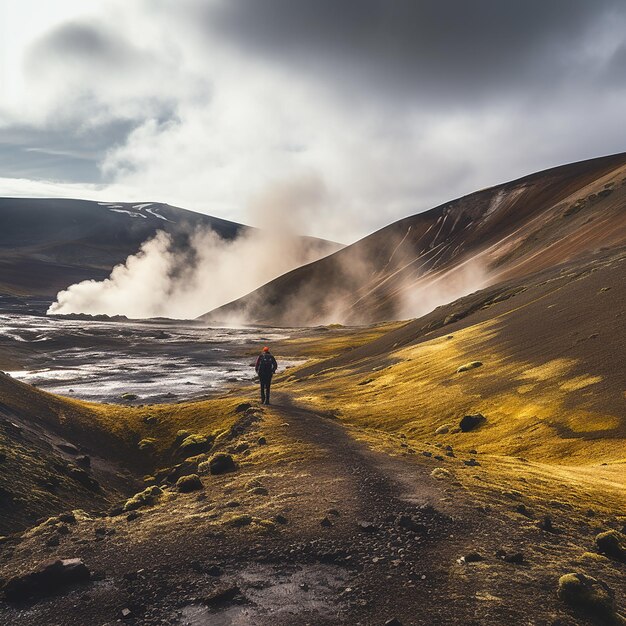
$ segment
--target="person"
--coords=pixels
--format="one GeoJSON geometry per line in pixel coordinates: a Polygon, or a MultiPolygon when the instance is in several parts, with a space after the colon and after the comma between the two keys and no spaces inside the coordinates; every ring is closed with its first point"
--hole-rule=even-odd
{"type": "Polygon", "coordinates": [[[269,405],[271,380],[273,375],[277,369],[277,362],[273,355],[270,352],[269,347],[265,346],[257,359],[255,367],[255,370],[259,377],[261,392],[261,403],[264,404],[269,405]]]}

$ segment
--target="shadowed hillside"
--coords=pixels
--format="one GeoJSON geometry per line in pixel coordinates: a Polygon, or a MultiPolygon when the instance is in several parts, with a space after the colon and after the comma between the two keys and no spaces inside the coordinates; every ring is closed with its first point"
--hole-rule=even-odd
{"type": "Polygon", "coordinates": [[[289,272],[246,296],[203,316],[205,320],[241,321],[281,325],[299,326],[333,322],[364,323],[419,316],[439,305],[488,285],[510,278],[523,276],[626,241],[626,153],[555,168],[474,193],[431,210],[399,221],[326,258],[289,272]]]}
{"type": "MultiPolygon", "coordinates": [[[[231,240],[253,229],[240,224],[161,203],[98,202],[70,199],[0,198],[0,294],[54,296],[69,285],[88,279],[100,280],[106,278],[114,266],[125,261],[129,255],[136,253],[143,242],[155,235],[157,231],[163,231],[171,235],[176,246],[182,250],[188,245],[190,237],[196,229],[212,230],[222,239],[231,240]]],[[[302,238],[302,244],[310,247],[321,256],[340,249],[340,245],[313,238],[302,238]]]]}

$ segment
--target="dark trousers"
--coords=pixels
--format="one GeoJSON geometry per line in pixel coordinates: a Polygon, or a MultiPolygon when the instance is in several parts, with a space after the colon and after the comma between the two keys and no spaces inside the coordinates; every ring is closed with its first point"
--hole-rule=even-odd
{"type": "Polygon", "coordinates": [[[260,377],[261,398],[261,402],[264,403],[266,402],[269,403],[270,395],[270,389],[272,377],[271,375],[269,376],[264,376],[260,377]]]}

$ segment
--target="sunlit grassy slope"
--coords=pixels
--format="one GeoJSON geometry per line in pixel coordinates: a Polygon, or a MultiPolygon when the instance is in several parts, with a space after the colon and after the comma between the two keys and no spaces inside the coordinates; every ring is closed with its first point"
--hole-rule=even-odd
{"type": "Polygon", "coordinates": [[[504,485],[520,473],[536,472],[548,490],[556,493],[569,484],[565,497],[617,503],[626,501],[625,332],[623,278],[626,273],[626,258],[623,253],[592,261],[581,267],[561,268],[521,285],[499,287],[504,297],[498,298],[498,288],[460,300],[437,311],[430,316],[398,328],[365,346],[291,372],[283,384],[298,401],[320,410],[331,411],[347,422],[368,429],[373,442],[383,433],[403,434],[417,447],[444,443],[459,451],[478,450],[483,466],[492,468],[504,485]],[[486,422],[474,431],[461,432],[458,425],[463,415],[483,413],[486,422]],[[454,312],[465,318],[443,325],[443,320],[454,312]],[[457,368],[476,360],[483,365],[460,372],[457,368]],[[447,433],[434,434],[441,426],[447,426],[447,433]]]}
{"type": "MultiPolygon", "coordinates": [[[[605,251],[584,262],[544,272],[524,282],[501,284],[439,308],[421,319],[360,329],[338,327],[310,331],[303,337],[274,345],[278,357],[309,357],[305,365],[287,371],[275,381],[275,389],[289,392],[294,401],[340,418],[371,444],[398,453],[402,435],[417,453],[444,454],[440,448],[451,445],[458,456],[440,462],[471,490],[528,491],[528,496],[616,510],[626,502],[626,428],[624,300],[623,278],[626,273],[626,252],[605,251]],[[458,425],[463,416],[479,413],[485,416],[484,424],[469,432],[461,432],[458,425]],[[472,449],[481,465],[475,469],[462,465],[472,449]],[[465,368],[461,366],[478,362],[480,366],[465,368]]],[[[71,506],[104,507],[132,489],[129,481],[179,462],[181,433],[218,436],[238,420],[237,405],[256,396],[256,388],[241,389],[202,401],[137,407],[90,403],[52,395],[0,374],[0,489],[8,528],[71,506]],[[90,491],[70,473],[75,459],[58,451],[59,441],[70,441],[82,452],[102,461],[94,467],[91,475],[99,481],[103,491],[90,491]]],[[[286,453],[278,439],[272,456],[266,452],[253,462],[259,465],[277,463],[286,453]]]]}

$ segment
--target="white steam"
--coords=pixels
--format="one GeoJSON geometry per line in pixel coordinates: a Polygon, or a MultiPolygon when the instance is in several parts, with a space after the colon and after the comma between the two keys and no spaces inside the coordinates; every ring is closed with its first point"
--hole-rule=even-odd
{"type": "Polygon", "coordinates": [[[320,258],[327,250],[314,240],[305,240],[281,233],[252,230],[232,241],[221,239],[213,230],[198,230],[191,235],[189,248],[180,251],[169,234],[161,231],[142,245],[140,250],[112,270],[110,277],[102,281],[88,280],[73,285],[57,294],[57,299],[48,310],[49,314],[85,313],[90,314],[125,315],[131,318],[165,317],[183,319],[193,318],[246,294],[260,285],[297,266],[320,258]]]}

